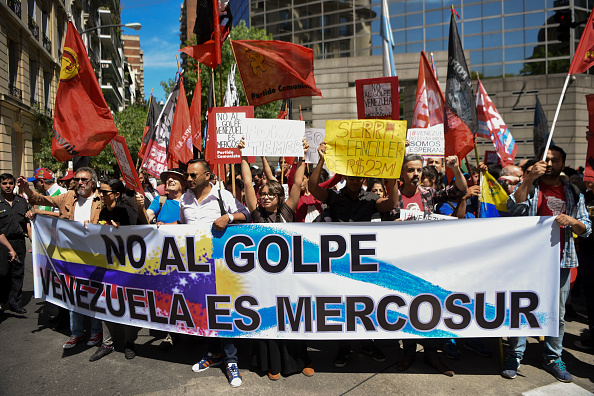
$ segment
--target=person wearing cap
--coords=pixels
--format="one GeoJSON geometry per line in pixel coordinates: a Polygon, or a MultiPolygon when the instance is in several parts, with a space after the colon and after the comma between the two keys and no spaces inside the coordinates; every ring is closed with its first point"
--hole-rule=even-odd
{"type": "Polygon", "coordinates": [[[22,306],[22,290],[24,278],[24,267],[26,251],[26,244],[25,237],[31,234],[31,229],[29,221],[26,216],[29,206],[26,200],[18,195],[14,194],[15,180],[14,175],[7,173],[2,173],[0,177],[1,192],[0,197],[0,234],[4,234],[12,248],[8,250],[4,249],[0,249],[0,303],[7,308],[18,314],[24,314],[28,311],[22,306]],[[18,260],[8,260],[7,255],[10,250],[14,250],[18,256],[18,260]]]}
{"type": "Polygon", "coordinates": [[[76,184],[73,180],[74,176],[74,172],[70,170],[68,170],[65,175],[58,179],[58,184],[63,188],[67,190],[74,190],[76,186],[76,184]]]}
{"type": "MultiPolygon", "coordinates": [[[[98,179],[95,170],[89,167],[81,167],[75,173],[74,181],[78,184],[76,190],[66,192],[57,196],[48,196],[35,192],[30,188],[27,180],[24,176],[20,176],[17,181],[19,189],[28,195],[30,204],[54,206],[59,209],[59,217],[63,219],[78,221],[85,224],[89,222],[95,224],[99,221],[99,215],[102,208],[101,196],[96,190],[98,179]]],[[[71,335],[68,341],[63,345],[63,349],[71,349],[83,340],[84,332],[83,322],[84,316],[78,312],[70,311],[70,323],[71,335]]],[[[94,346],[102,341],[102,322],[94,318],[91,318],[91,335],[86,346],[94,346]]]]}
{"type": "Polygon", "coordinates": [[[162,224],[176,223],[180,218],[180,211],[179,204],[181,197],[185,190],[186,186],[186,176],[184,171],[179,168],[174,168],[169,170],[165,171],[160,174],[160,178],[165,187],[165,195],[159,195],[154,198],[146,212],[149,223],[155,223],[156,216],[156,223],[162,224]]]}
{"type": "MultiPolygon", "coordinates": [[[[27,182],[32,182],[35,189],[41,194],[52,197],[65,193],[67,190],[59,186],[54,180],[54,174],[48,168],[39,168],[34,171],[34,176],[27,178],[27,182]]],[[[59,213],[58,208],[50,206],[38,206],[34,211],[34,213],[58,217],[59,213]]]]}

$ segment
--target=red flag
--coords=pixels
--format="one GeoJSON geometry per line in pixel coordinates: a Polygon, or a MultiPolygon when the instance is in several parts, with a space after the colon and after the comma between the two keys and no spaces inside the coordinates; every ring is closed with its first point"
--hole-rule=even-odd
{"type": "Polygon", "coordinates": [[[60,80],[55,101],[54,119],[52,145],[52,154],[58,161],[65,161],[70,159],[74,156],[97,156],[117,133],[116,127],[110,110],[104,98],[80,36],[73,24],[69,21],[64,45],[60,75],[60,80]]]}
{"type": "Polygon", "coordinates": [[[432,70],[426,55],[422,50],[420,61],[415,104],[412,122],[412,128],[425,128],[444,123],[443,107],[445,102],[444,96],[432,70]]]}
{"type": "Polygon", "coordinates": [[[194,32],[198,41],[198,45],[185,47],[179,50],[194,58],[199,62],[214,69],[221,63],[221,50],[222,44],[228,36],[232,23],[232,17],[229,4],[221,14],[219,14],[219,5],[218,0],[212,0],[212,2],[207,1],[201,1],[197,8],[197,15],[194,32]]]}
{"type": "Polygon", "coordinates": [[[201,120],[201,90],[200,67],[197,70],[197,81],[196,86],[194,90],[192,101],[190,109],[191,125],[192,129],[192,143],[198,150],[202,151],[202,143],[201,120]]]}
{"type": "Polygon", "coordinates": [[[240,73],[248,102],[251,106],[257,106],[278,100],[304,96],[322,96],[320,90],[316,87],[313,68],[313,54],[312,50],[302,46],[282,41],[248,40],[232,40],[231,44],[240,73]]]}
{"type": "Polygon", "coordinates": [[[573,58],[568,74],[582,73],[589,69],[594,63],[594,12],[591,12],[585,28],[573,58]]]}
{"type": "Polygon", "coordinates": [[[180,75],[180,89],[177,103],[174,114],[168,150],[171,159],[186,164],[193,158],[192,139],[192,127],[190,113],[185,93],[183,77],[180,75]]]}
{"type": "Polygon", "coordinates": [[[486,137],[492,141],[503,166],[513,165],[517,152],[518,148],[515,141],[501,116],[486,91],[479,79],[476,96],[476,101],[479,130],[476,136],[486,137]]]}

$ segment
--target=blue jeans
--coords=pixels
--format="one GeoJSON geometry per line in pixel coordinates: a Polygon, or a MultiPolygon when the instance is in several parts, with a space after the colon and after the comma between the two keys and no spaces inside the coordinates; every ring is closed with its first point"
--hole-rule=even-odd
{"type": "MultiPolygon", "coordinates": [[[[543,355],[544,361],[556,360],[561,358],[563,348],[562,345],[564,334],[565,324],[564,320],[565,310],[565,304],[569,295],[570,289],[570,269],[566,268],[560,268],[560,284],[559,307],[559,333],[558,337],[545,336],[543,355]]],[[[510,337],[509,341],[508,356],[512,356],[517,358],[522,359],[526,346],[526,337],[510,337]]]]}
{"type": "Polygon", "coordinates": [[[217,338],[209,337],[207,341],[207,349],[211,354],[216,355],[220,353],[220,347],[222,343],[225,358],[224,360],[225,364],[233,363],[237,363],[237,349],[232,339],[222,338],[217,338]]]}
{"type": "MultiPolygon", "coordinates": [[[[84,315],[76,312],[70,311],[70,327],[72,336],[78,337],[84,335],[84,327],[83,325],[84,315]]],[[[91,317],[91,334],[97,334],[102,332],[102,321],[91,317]]]]}

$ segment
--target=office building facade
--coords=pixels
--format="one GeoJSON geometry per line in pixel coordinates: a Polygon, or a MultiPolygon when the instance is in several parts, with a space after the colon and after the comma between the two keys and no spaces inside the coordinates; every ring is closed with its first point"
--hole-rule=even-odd
{"type": "MultiPolygon", "coordinates": [[[[458,28],[474,80],[480,77],[519,145],[518,159],[533,156],[532,129],[536,95],[543,106],[551,125],[565,77],[594,1],[583,0],[387,0],[395,44],[394,52],[396,67],[400,80],[402,118],[411,122],[420,51],[433,52],[440,81],[445,89],[449,26],[452,4],[459,15],[458,28]]],[[[356,118],[355,79],[382,76],[381,58],[382,44],[380,35],[381,1],[314,0],[232,1],[236,8],[249,3],[249,26],[266,29],[275,39],[293,42],[311,48],[314,52],[316,81],[324,97],[295,99],[295,105],[301,105],[306,119],[312,126],[323,127],[326,119],[356,118]]],[[[582,163],[585,153],[585,131],[588,121],[584,95],[590,92],[594,85],[589,72],[572,77],[555,132],[555,142],[568,150],[568,163],[576,166],[582,163]]],[[[492,143],[479,139],[481,155],[492,143]]]]}

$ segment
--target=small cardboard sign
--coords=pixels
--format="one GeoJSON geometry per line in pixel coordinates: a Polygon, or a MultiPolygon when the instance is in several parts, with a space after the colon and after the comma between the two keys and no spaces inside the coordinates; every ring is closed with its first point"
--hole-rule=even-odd
{"type": "Polygon", "coordinates": [[[393,77],[388,77],[365,79],[356,80],[357,113],[359,119],[387,119],[400,120],[399,105],[399,99],[398,76],[393,77]]]}
{"type": "Polygon", "coordinates": [[[239,123],[244,134],[245,140],[245,147],[243,151],[243,155],[254,156],[273,156],[296,157],[303,157],[303,145],[302,141],[305,133],[305,122],[296,120],[268,119],[263,119],[248,118],[241,119],[239,123]]]}
{"type": "Polygon", "coordinates": [[[324,141],[325,135],[325,129],[319,128],[305,128],[305,137],[309,145],[309,149],[307,153],[305,158],[305,162],[308,163],[317,164],[319,161],[319,155],[317,151],[320,144],[324,141]]]}
{"type": "Polygon", "coordinates": [[[117,161],[125,183],[128,187],[141,194],[145,193],[134,166],[124,136],[116,135],[111,141],[111,146],[117,161]]]}
{"type": "Polygon", "coordinates": [[[208,118],[208,141],[207,141],[209,156],[208,161],[213,164],[236,164],[241,162],[241,154],[237,147],[242,137],[245,133],[241,126],[241,120],[254,117],[254,108],[250,106],[239,106],[235,107],[216,107],[209,109],[208,118]]]}
{"type": "Polygon", "coordinates": [[[410,144],[408,148],[408,154],[416,154],[424,156],[443,156],[445,152],[444,129],[443,123],[426,128],[412,128],[408,130],[407,137],[410,144]]]}

